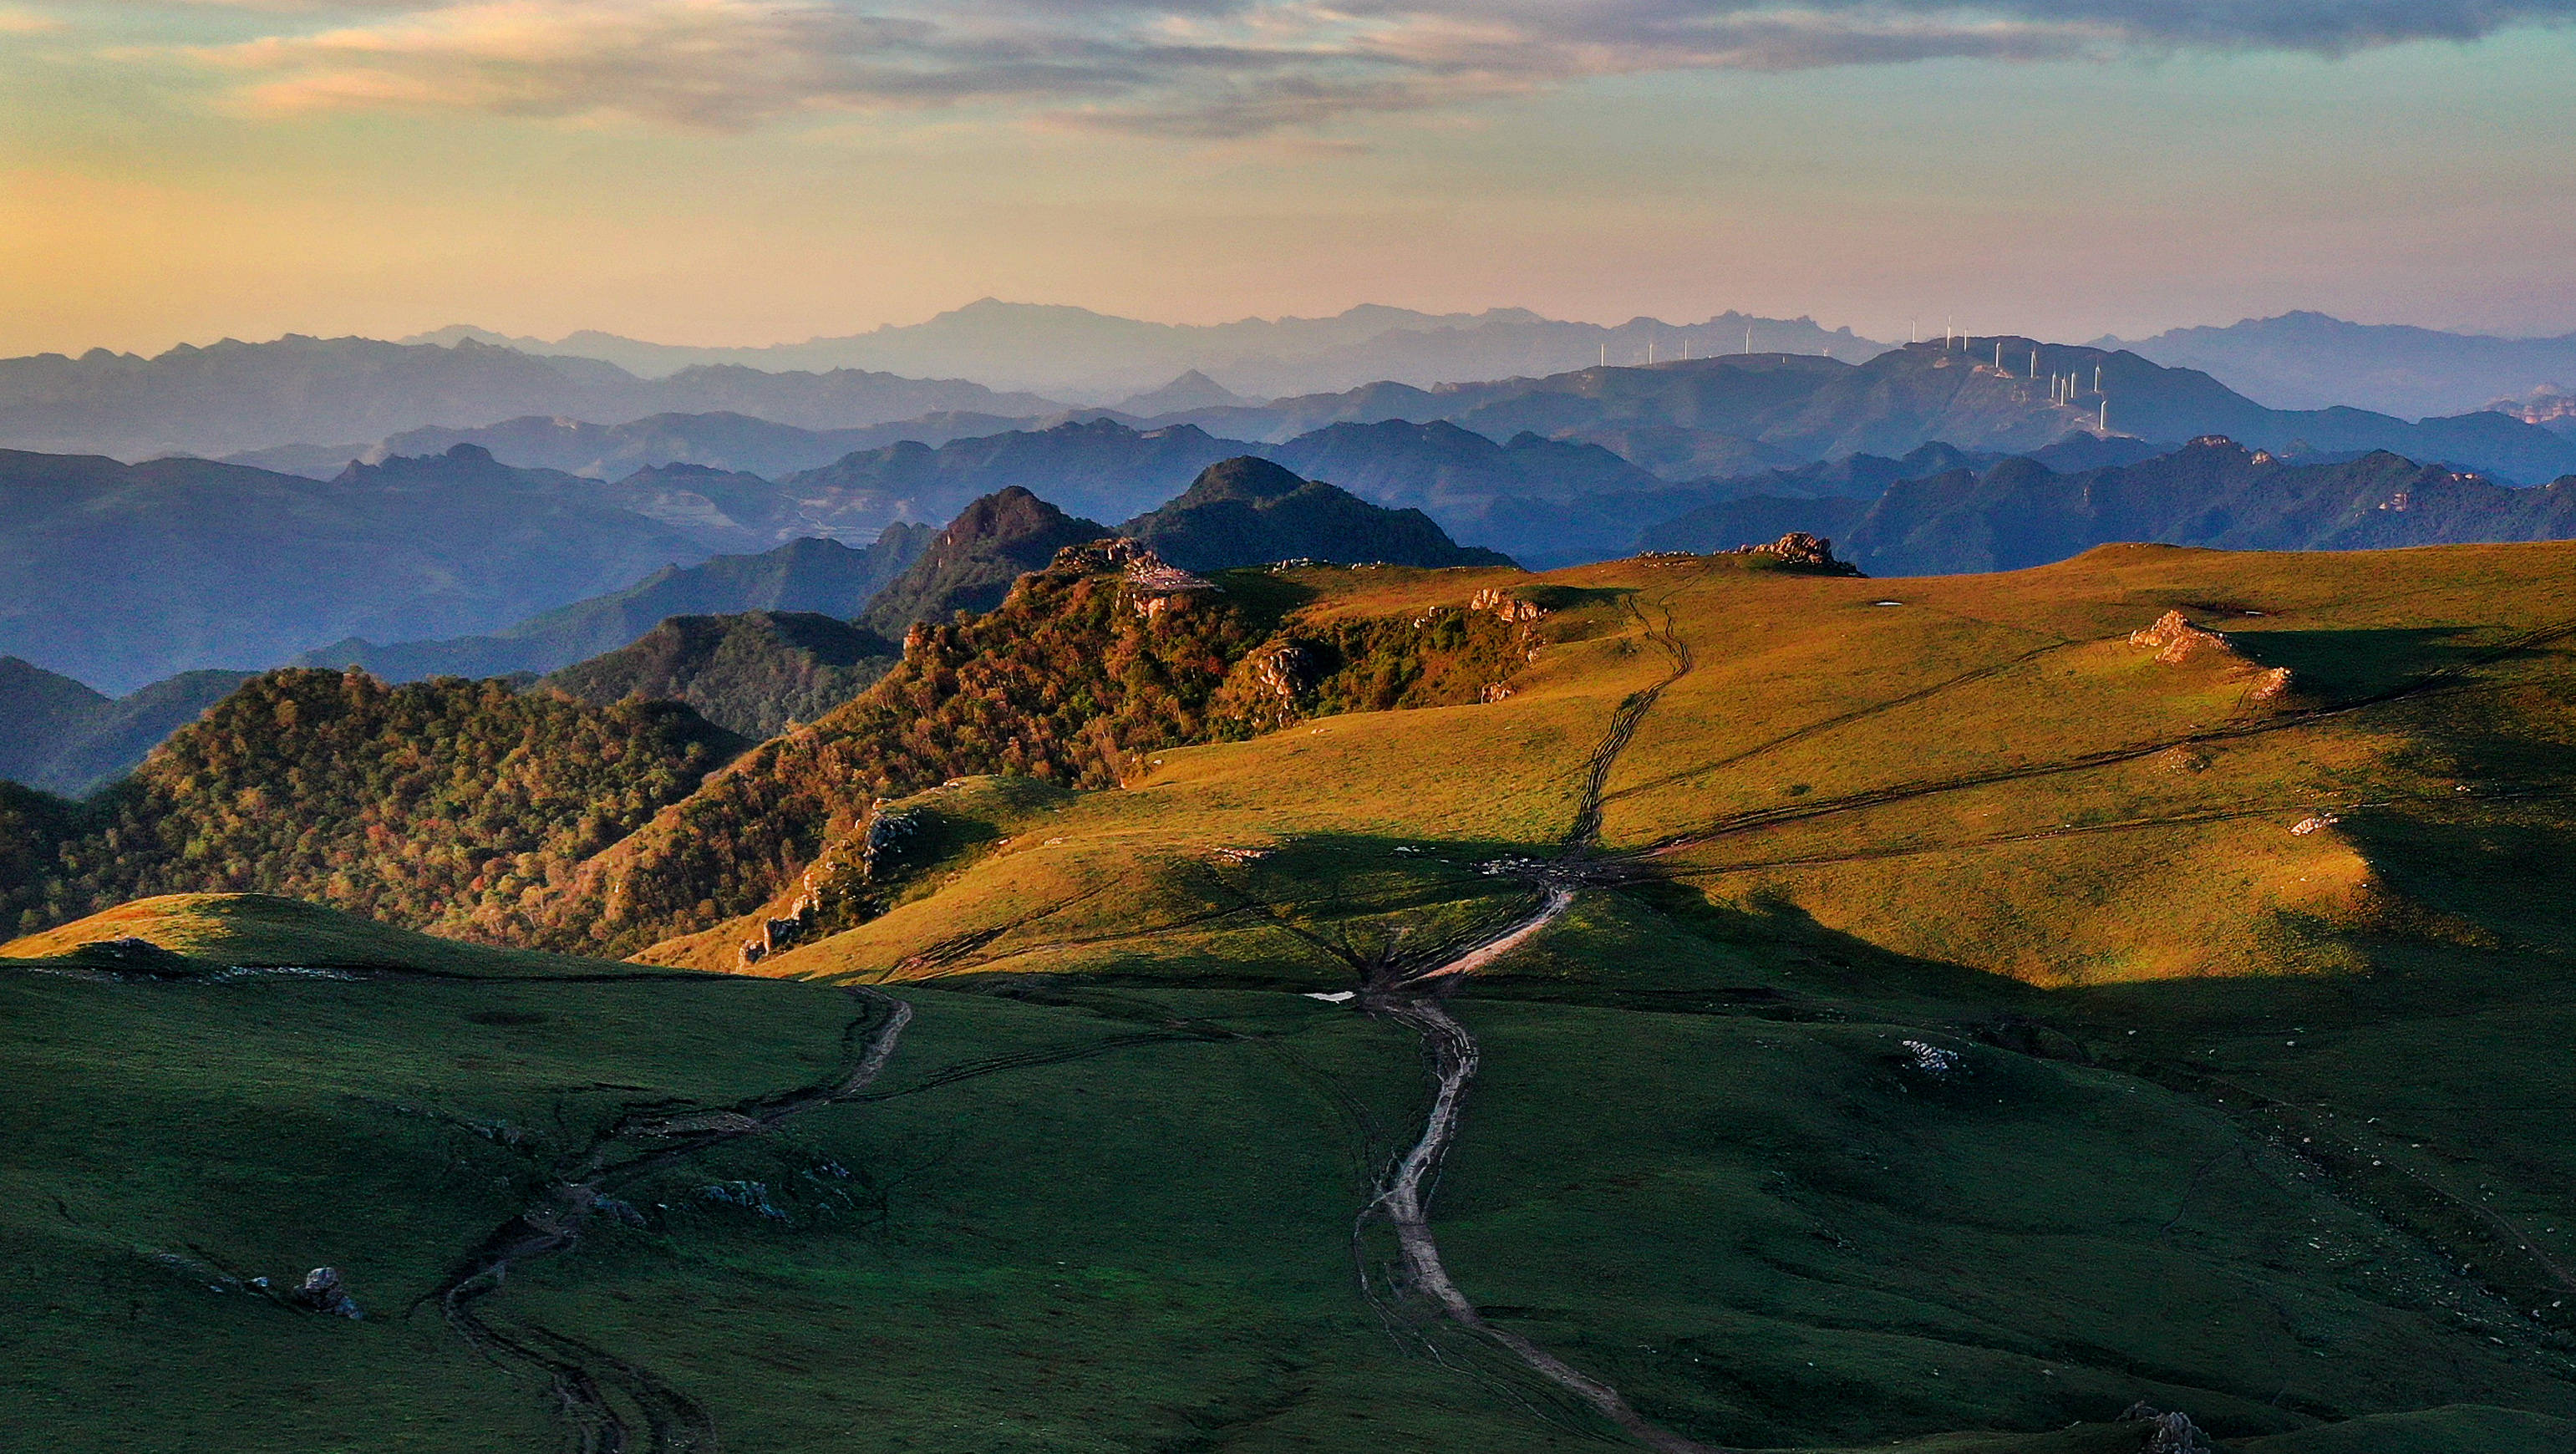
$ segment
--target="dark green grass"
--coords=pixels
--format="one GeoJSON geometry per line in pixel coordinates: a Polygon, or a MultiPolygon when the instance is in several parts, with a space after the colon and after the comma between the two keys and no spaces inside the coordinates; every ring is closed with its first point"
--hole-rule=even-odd
{"type": "MultiPolygon", "coordinates": [[[[2538,1448],[2576,1412],[2563,1340],[2206,1083],[2141,1073],[2215,1023],[2220,1069],[2370,1094],[2369,1036],[2398,1038],[2413,1006],[2273,982],[2191,986],[2198,1003],[2151,1003],[2149,989],[2058,995],[1879,956],[1786,918],[1692,910],[1661,891],[1601,891],[1456,1005],[1487,1057],[1433,1215],[1454,1277],[1495,1319],[1621,1387],[1649,1417],[1711,1442],[2063,1453],[2137,1446],[2111,1418],[2145,1397],[2240,1441],[2431,1409],[2368,1428],[2402,1449],[2538,1448]],[[2269,1018],[2341,1003],[2338,1037],[2257,1061],[2269,1018]],[[2084,1066],[1980,1040],[2005,1015],[2053,1017],[2084,1066]],[[1908,1037],[1958,1051],[1965,1071],[1946,1081],[1906,1069],[1908,1037]]],[[[1351,1228],[1377,1164],[1411,1137],[1428,1087],[1410,1035],[1298,994],[1052,977],[895,986],[919,1014],[869,1097],[711,1151],[622,1190],[642,1224],[600,1218],[578,1251],[523,1267],[483,1309],[502,1328],[550,1328],[641,1366],[706,1406],[730,1448],[771,1450],[1532,1449],[1599,1447],[1604,1428],[1471,1339],[1404,1309],[1390,1326],[1361,1294],[1351,1228]]],[[[818,1080],[840,1063],[857,1002],[824,986],[761,980],[106,982],[19,971],[2,980],[16,1136],[0,1164],[0,1232],[19,1291],[0,1327],[4,1395],[46,1449],[536,1449],[557,1438],[537,1384],[473,1354],[433,1312],[403,1310],[528,1197],[540,1170],[630,1104],[675,1098],[711,1105],[818,1080]],[[288,1276],[339,1265],[371,1316],[344,1323],[209,1288],[209,1274],[288,1276]]],[[[2555,1021],[2496,1013],[2441,1020],[2424,1055],[2383,1065],[2384,1093],[2440,1102],[2442,1056],[2525,1078],[2530,1113],[2480,1142],[2462,1117],[2419,1133],[2472,1160],[2507,1145],[2552,1173],[2555,1021]]],[[[2376,1443],[2249,1444],[2337,1452],[2376,1443]]]]}

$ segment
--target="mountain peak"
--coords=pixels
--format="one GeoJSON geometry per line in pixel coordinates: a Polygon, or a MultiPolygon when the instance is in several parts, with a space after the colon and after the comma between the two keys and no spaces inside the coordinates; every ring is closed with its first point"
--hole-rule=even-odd
{"type": "Polygon", "coordinates": [[[1428,516],[1416,509],[1386,509],[1328,483],[1306,480],[1270,460],[1242,455],[1207,467],[1188,491],[1163,507],[1126,523],[1121,531],[1172,564],[1197,572],[1296,558],[1422,566],[1510,564],[1509,559],[1491,551],[1459,546],[1428,516]]]}
{"type": "Polygon", "coordinates": [[[942,621],[958,610],[980,612],[998,605],[1021,574],[1047,567],[1060,547],[1103,537],[1111,532],[1096,522],[1070,515],[1021,486],[1012,485],[974,500],[950,523],[911,566],[870,601],[859,623],[890,637],[901,637],[912,623],[942,621]]]}
{"type": "Polygon", "coordinates": [[[1222,500],[1270,501],[1304,488],[1309,482],[1271,460],[1246,455],[1223,460],[1204,468],[1186,492],[1171,504],[1180,508],[1222,500]]]}
{"type": "Polygon", "coordinates": [[[1229,390],[1197,368],[1189,368],[1160,388],[1130,397],[1115,407],[1119,412],[1147,417],[1196,409],[1246,405],[1254,402],[1229,390]]]}

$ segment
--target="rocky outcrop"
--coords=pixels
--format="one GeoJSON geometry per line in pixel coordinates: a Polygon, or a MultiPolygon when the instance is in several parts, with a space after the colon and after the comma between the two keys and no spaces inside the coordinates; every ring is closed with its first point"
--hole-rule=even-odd
{"type": "Polygon", "coordinates": [[[2170,610],[2151,625],[2133,632],[2128,639],[2132,646],[2155,649],[2157,663],[2178,666],[2202,665],[2216,668],[2226,676],[2245,680],[2250,701],[2269,704],[2283,702],[2291,693],[2292,677],[2288,668],[2263,668],[2245,656],[2225,634],[2194,624],[2178,610],[2170,610]]]}
{"type": "Polygon", "coordinates": [[[363,1318],[363,1312],[347,1290],[342,1276],[335,1268],[323,1266],[311,1269],[297,1287],[283,1294],[287,1302],[312,1312],[352,1319],[363,1318]]]}
{"type": "Polygon", "coordinates": [[[1129,537],[1115,536],[1060,548],[1048,568],[1052,573],[1093,574],[1115,570],[1123,572],[1132,609],[1139,615],[1152,620],[1194,596],[1222,590],[1214,581],[1165,562],[1154,550],[1129,537]]]}
{"type": "Polygon", "coordinates": [[[2134,646],[2157,649],[2156,661],[2170,665],[2182,665],[2203,657],[2215,655],[2242,661],[2224,634],[2195,625],[2178,610],[2169,610],[2154,623],[2131,633],[2128,641],[2134,646]]]}
{"type": "Polygon", "coordinates": [[[1552,613],[1534,601],[1523,599],[1498,587],[1487,587],[1476,592],[1471,598],[1468,609],[1472,611],[1489,611],[1506,622],[1534,622],[1552,613]]]}
{"type": "Polygon", "coordinates": [[[2120,1422],[2150,1425],[2150,1430],[2140,1454],[2206,1454],[2213,1448],[2207,1437],[2185,1413],[2157,1409],[2144,1401],[2138,1401],[2122,1414],[2120,1422]]]}
{"type": "Polygon", "coordinates": [[[878,883],[892,877],[900,848],[924,828],[925,810],[900,808],[879,797],[871,805],[858,832],[826,849],[800,876],[797,891],[782,916],[763,919],[760,937],[747,940],[738,948],[738,964],[745,970],[774,954],[868,918],[882,909],[856,892],[858,886],[878,883]]]}
{"type": "Polygon", "coordinates": [[[1811,573],[1858,577],[1862,574],[1858,567],[1833,556],[1831,540],[1801,531],[1790,531],[1769,544],[1749,544],[1738,546],[1728,554],[1761,558],[1767,563],[1811,573]]]}

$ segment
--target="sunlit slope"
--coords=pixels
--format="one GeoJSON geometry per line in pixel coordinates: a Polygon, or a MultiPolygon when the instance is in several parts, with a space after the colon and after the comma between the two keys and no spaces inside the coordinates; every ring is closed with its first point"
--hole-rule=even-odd
{"type": "Polygon", "coordinates": [[[265,970],[402,972],[476,978],[586,974],[616,977],[630,972],[619,965],[472,945],[411,931],[295,899],[263,894],[175,894],[139,899],[85,918],[0,945],[0,969],[10,960],[54,960],[67,969],[91,968],[166,976],[265,970]]]}
{"type": "Polygon", "coordinates": [[[1716,644],[1647,719],[1611,787],[1605,834],[1720,901],[1790,903],[1825,926],[1893,949],[2047,982],[2364,967],[2387,934],[2493,946],[2512,929],[2562,937],[2568,907],[2528,893],[2541,858],[2498,846],[2436,866],[2425,851],[2441,834],[2476,836],[2480,822],[2518,838],[2566,842],[2570,674],[2576,551],[2530,546],[2283,557],[2121,546],[2016,575],[1864,583],[1800,581],[1793,600],[1685,597],[1683,634],[1716,644]],[[2170,610],[2226,632],[2232,645],[2173,660],[2128,638],[2170,610]],[[2287,691],[2263,697],[2272,667],[2289,670],[2287,691]]]}
{"type": "MultiPolygon", "coordinates": [[[[1551,644],[1511,679],[1512,694],[1500,703],[1343,714],[1309,720],[1250,742],[1155,751],[1124,790],[998,804],[972,780],[906,800],[960,826],[953,855],[934,864],[891,913],[842,935],[761,962],[757,973],[802,974],[987,966],[1040,945],[1045,967],[1078,967],[1099,952],[1167,957],[1177,965],[1275,976],[1314,956],[1246,903],[1318,895],[1366,916],[1373,882],[1408,912],[1434,900],[1483,899],[1504,889],[1472,871],[1476,852],[1551,842],[1575,811],[1581,777],[1565,770],[1591,750],[1603,715],[1622,693],[1648,688],[1670,669],[1628,635],[1627,586],[1583,587],[1608,567],[1551,574],[1538,592],[1563,608],[1538,624],[1551,644]],[[1198,929],[1186,948],[1140,941],[1183,925],[1198,929]],[[1214,960],[1199,957],[1199,938],[1216,946],[1214,960]]],[[[1462,607],[1479,591],[1520,589],[1534,579],[1515,572],[1316,572],[1315,618],[1417,619],[1434,607],[1462,607]]],[[[643,960],[733,970],[740,942],[758,932],[758,914],[645,952],[643,960]]]]}
{"type": "MultiPolygon", "coordinates": [[[[911,977],[963,968],[1212,967],[1331,978],[1343,968],[1249,904],[1365,920],[1381,879],[1391,902],[1486,900],[1508,888],[1474,874],[1475,863],[1552,846],[1572,826],[1587,757],[1620,704],[1669,679],[1604,785],[1599,850],[1734,909],[1798,917],[1900,954],[2048,983],[2364,968],[2389,937],[2477,945],[2565,929],[2565,915],[2517,882],[2566,831],[2565,693],[2576,551],[2548,544],[2298,557],[2114,546],[2041,570],[1998,576],[1869,581],[1753,569],[1738,560],[1652,558],[1556,573],[1550,644],[1499,703],[1316,719],[1254,741],[1165,751],[1128,790],[1069,799],[989,833],[938,865],[885,917],[763,964],[763,972],[911,977]],[[2175,659],[2130,637],[2175,611],[2228,641],[2175,659]],[[2510,821],[2512,843],[2462,860],[2427,845],[2510,821]]],[[[1349,593],[1336,608],[1394,615],[1464,591],[1433,576],[1349,593]]],[[[747,920],[645,957],[729,969],[747,920]]]]}

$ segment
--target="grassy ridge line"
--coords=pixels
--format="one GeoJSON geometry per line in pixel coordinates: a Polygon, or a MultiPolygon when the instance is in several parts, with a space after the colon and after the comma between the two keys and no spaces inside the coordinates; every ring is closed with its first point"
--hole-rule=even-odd
{"type": "MultiPolygon", "coordinates": [[[[1558,863],[1529,874],[1546,890],[1537,905],[1434,964],[1390,959],[1372,968],[1356,1001],[1364,1013],[1413,1029],[1432,1068],[1436,1092],[1415,1145],[1390,1162],[1357,1226],[1383,1219],[1395,1235],[1404,1263],[1401,1293],[1428,1297],[1451,1321],[1495,1344],[1643,1445],[1666,1454],[1721,1454],[1642,1415],[1617,1388],[1577,1368],[1525,1336],[1487,1320],[1451,1277],[1429,1224],[1430,1187],[1460,1130],[1460,1103],[1476,1076],[1482,1053],[1472,1032],[1442,1008],[1439,1001],[1555,923],[1573,904],[1579,880],[1565,875],[1565,866],[1578,864],[1598,841],[1604,785],[1639,726],[1666,690],[1691,672],[1695,660],[1690,645],[1674,628],[1666,603],[1688,585],[1685,581],[1643,607],[1623,601],[1638,629],[1664,653],[1672,669],[1652,686],[1622,699],[1585,763],[1577,810],[1556,855],[1558,863]]],[[[1365,1287],[1369,1271],[1363,1258],[1360,1273],[1365,1287]]]]}
{"type": "Polygon", "coordinates": [[[536,979],[614,983],[703,976],[620,963],[466,944],[342,913],[308,902],[269,894],[174,894],[137,899],[81,920],[0,944],[0,960],[150,977],[219,975],[238,970],[324,969],[343,974],[398,976],[455,980],[536,979]],[[124,955],[91,947],[141,940],[161,954],[124,955]]]}
{"type": "MultiPolygon", "coordinates": [[[[1741,814],[1648,847],[1649,856],[1686,851],[1752,829],[1857,811],[1921,796],[2086,771],[2154,756],[2166,751],[2297,730],[2441,690],[2452,689],[2466,667],[2444,667],[2412,682],[2347,702],[2092,752],[2061,761],[2026,765],[1952,778],[1895,784],[1860,795],[1741,814]]],[[[2525,635],[2472,659],[2470,665],[2483,665],[2576,636],[2576,620],[2525,635]]]]}

